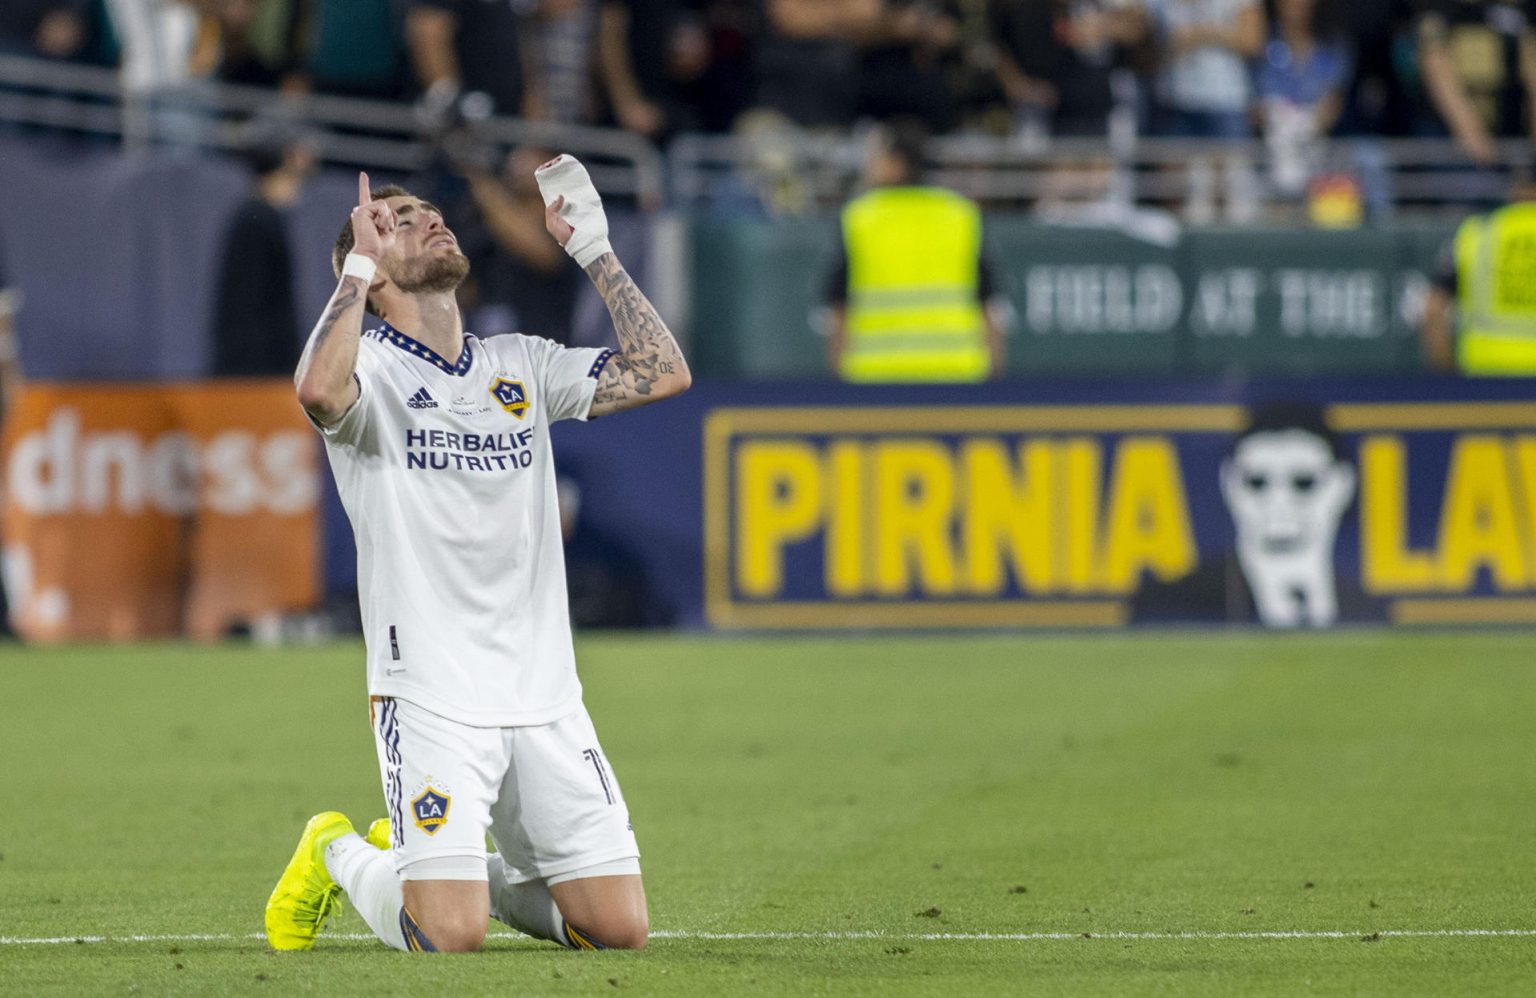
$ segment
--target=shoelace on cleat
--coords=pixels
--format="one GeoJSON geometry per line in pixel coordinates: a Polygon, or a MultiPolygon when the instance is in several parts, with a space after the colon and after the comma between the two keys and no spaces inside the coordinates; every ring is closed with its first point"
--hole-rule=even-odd
{"type": "Polygon", "coordinates": [[[314,926],[316,932],[332,913],[340,915],[343,910],[338,887],[332,886],[321,891],[318,901],[312,906],[305,903],[305,899],[301,899],[294,913],[294,921],[314,926]]]}

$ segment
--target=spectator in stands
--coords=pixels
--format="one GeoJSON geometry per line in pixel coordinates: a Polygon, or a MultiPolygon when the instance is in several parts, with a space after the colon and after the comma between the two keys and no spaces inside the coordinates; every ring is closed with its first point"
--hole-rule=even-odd
{"type": "Polygon", "coordinates": [[[1265,22],[1260,0],[1144,0],[1161,44],[1164,66],[1157,90],[1157,131],[1168,136],[1239,139],[1252,135],[1248,110],[1251,98],[1249,63],[1260,55],[1265,43],[1265,22]]]}
{"type": "Polygon", "coordinates": [[[847,129],[855,121],[859,108],[861,42],[874,35],[885,9],[883,0],[766,0],[766,24],[755,53],[757,77],[757,106],[804,128],[847,129]]]}
{"type": "Polygon", "coordinates": [[[69,59],[83,53],[89,37],[90,20],[97,0],[5,0],[0,6],[0,53],[18,55],[38,55],[58,59],[69,59]]]}
{"type": "Polygon", "coordinates": [[[205,14],[194,5],[180,0],[104,0],[104,5],[120,48],[121,74],[124,88],[141,96],[163,93],[210,74],[217,60],[215,37],[205,30],[205,14]]]}
{"type": "Polygon", "coordinates": [[[124,90],[149,111],[146,120],[158,140],[194,146],[206,142],[216,127],[205,105],[193,98],[198,87],[211,75],[218,61],[217,34],[210,16],[193,3],[173,0],[104,0],[104,7],[120,50],[120,77],[124,90]]]}
{"type": "Polygon", "coordinates": [[[829,365],[845,380],[859,382],[977,382],[1001,375],[1004,365],[1002,327],[989,303],[994,290],[991,272],[983,257],[979,206],[953,191],[921,184],[927,136],[920,123],[907,119],[879,129],[871,136],[865,179],[869,189],[843,210],[840,251],[827,288],[829,365]]]}
{"type": "Polygon", "coordinates": [[[1443,250],[1426,299],[1421,329],[1421,342],[1426,362],[1432,370],[1478,376],[1536,376],[1536,307],[1530,275],[1536,272],[1536,184],[1526,169],[1516,179],[1509,204],[1489,214],[1468,218],[1443,250]]]}
{"type": "Polygon", "coordinates": [[[315,169],[315,154],[310,142],[291,121],[261,119],[246,127],[242,151],[253,172],[252,187],[246,200],[236,209],[226,229],[220,263],[214,313],[212,375],[244,377],[289,376],[298,362],[301,338],[286,212],[298,201],[304,185],[315,169]]]}
{"type": "Polygon", "coordinates": [[[1139,42],[1147,29],[1142,10],[1117,0],[988,0],[989,21],[996,48],[998,76],[1019,128],[1030,129],[1044,125],[1052,136],[1104,138],[1115,102],[1111,79],[1120,62],[1119,49],[1139,42]]]}
{"type": "Polygon", "coordinates": [[[1410,95],[1406,77],[1419,75],[1414,67],[1413,22],[1419,0],[1351,0],[1341,5],[1352,56],[1353,74],[1347,86],[1343,113],[1339,128],[1343,134],[1369,136],[1396,136],[1412,134],[1415,103],[1410,95]]]}
{"type": "Polygon", "coordinates": [[[1342,110],[1343,88],[1352,73],[1352,57],[1341,21],[1339,8],[1323,0],[1274,0],[1275,13],[1270,36],[1257,75],[1257,88],[1263,113],[1269,113],[1271,104],[1279,103],[1306,114],[1314,134],[1325,135],[1331,131],[1342,110]]]}
{"type": "MultiPolygon", "coordinates": [[[[100,52],[98,0],[0,0],[0,55],[38,57],[85,62],[100,61],[100,52]]],[[[34,95],[48,91],[23,84],[0,83],[0,93],[34,95]]],[[[33,131],[30,127],[0,122],[0,132],[33,131]]]]}
{"type": "Polygon", "coordinates": [[[538,0],[529,16],[525,17],[520,28],[528,40],[524,47],[526,98],[525,113],[530,118],[561,123],[587,123],[595,120],[595,97],[592,86],[597,60],[597,0],[538,0]]]}
{"type": "Polygon", "coordinates": [[[952,63],[959,58],[961,9],[955,0],[887,0],[872,32],[862,40],[860,64],[861,88],[859,114],[879,120],[909,117],[920,119],[931,133],[952,131],[959,119],[958,101],[949,77],[952,63]]]}
{"type": "Polygon", "coordinates": [[[610,114],[618,126],[655,140],[679,133],[705,130],[705,82],[712,63],[711,39],[699,0],[603,0],[600,10],[599,64],[610,114]]]}
{"type": "Polygon", "coordinates": [[[303,6],[298,0],[206,0],[216,24],[220,56],[214,75],[220,82],[263,87],[279,87],[289,92],[302,92],[308,89],[308,81],[301,71],[299,59],[303,6]]]}
{"type": "Polygon", "coordinates": [[[1496,139],[1536,136],[1536,0],[1423,0],[1423,10],[1418,21],[1419,62],[1424,84],[1438,118],[1437,131],[1451,136],[1470,159],[1486,167],[1497,162],[1496,139]]]}
{"type": "Polygon", "coordinates": [[[1277,188],[1290,196],[1301,192],[1314,168],[1318,150],[1317,140],[1330,133],[1343,110],[1344,88],[1351,75],[1351,58],[1336,5],[1320,0],[1275,0],[1272,32],[1256,77],[1260,116],[1271,152],[1271,172],[1277,188]]]}
{"type": "Polygon", "coordinates": [[[402,53],[402,20],[395,0],[295,0],[303,5],[303,31],[299,37],[303,72],[318,93],[391,101],[408,97],[410,89],[402,53]]]}
{"type": "Polygon", "coordinates": [[[488,97],[492,114],[520,117],[527,112],[524,63],[519,11],[528,1],[508,0],[489,3],[478,0],[409,0],[405,26],[406,38],[416,79],[424,95],[422,106],[429,118],[440,118],[467,93],[481,93],[488,97]]]}
{"type": "Polygon", "coordinates": [[[754,101],[754,47],[760,32],[761,13],[758,0],[699,0],[709,40],[710,64],[696,90],[696,106],[702,118],[703,130],[709,132],[729,132],[739,116],[754,101]]]}
{"type": "MultiPolygon", "coordinates": [[[[1265,43],[1265,20],[1260,0],[1144,0],[1162,56],[1162,66],[1154,93],[1153,126],[1156,133],[1173,137],[1242,141],[1252,135],[1250,61],[1260,55],[1265,43]]],[[[1260,186],[1249,157],[1239,149],[1214,161],[1206,157],[1190,157],[1178,170],[1184,175],[1188,192],[1183,204],[1184,218],[1195,225],[1215,220],[1219,193],[1227,222],[1246,225],[1256,219],[1261,207],[1260,186]],[[1219,191],[1216,180],[1217,161],[1226,180],[1219,191]]]]}
{"type": "Polygon", "coordinates": [[[547,237],[544,220],[544,203],[534,179],[536,167],[554,157],[553,151],[528,146],[508,153],[499,176],[475,165],[466,165],[464,173],[473,205],[479,214],[478,227],[490,237],[471,259],[477,277],[476,306],[471,315],[472,327],[480,337],[509,332],[523,332],[570,344],[577,297],[583,276],[578,268],[570,267],[560,246],[547,237]]]}
{"type": "MultiPolygon", "coordinates": [[[[1116,75],[1128,82],[1123,53],[1145,37],[1145,19],[1139,7],[1128,6],[1121,0],[989,0],[989,22],[995,42],[998,75],[1013,115],[1015,139],[1028,148],[1037,148],[1047,137],[1107,139],[1112,112],[1123,100],[1127,114],[1134,114],[1129,94],[1116,95],[1116,75]]],[[[1110,189],[1112,165],[1106,144],[1100,154],[1068,158],[1057,155],[1043,177],[1036,210],[1047,213],[1102,201],[1110,189]]]]}

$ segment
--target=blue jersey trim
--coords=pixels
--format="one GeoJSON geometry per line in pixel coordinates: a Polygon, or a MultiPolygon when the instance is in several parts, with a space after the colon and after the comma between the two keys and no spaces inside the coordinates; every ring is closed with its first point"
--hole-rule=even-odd
{"type": "Polygon", "coordinates": [[[616,353],[611,349],[604,349],[595,360],[588,373],[588,377],[596,379],[601,371],[608,361],[616,353]]]}
{"type": "Polygon", "coordinates": [[[451,364],[437,353],[406,334],[399,331],[386,322],[382,327],[367,331],[364,335],[395,346],[403,351],[427,361],[446,373],[461,377],[469,372],[473,360],[471,345],[475,338],[466,332],[463,348],[457,362],[451,364]]]}

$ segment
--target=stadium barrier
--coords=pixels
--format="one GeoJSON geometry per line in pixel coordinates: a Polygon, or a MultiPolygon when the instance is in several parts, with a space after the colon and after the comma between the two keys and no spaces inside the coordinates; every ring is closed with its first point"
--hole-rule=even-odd
{"type": "MultiPolygon", "coordinates": [[[[1113,229],[1048,225],[1001,214],[987,219],[992,259],[1017,316],[1009,351],[1010,374],[1023,377],[1060,373],[1310,373],[1328,371],[1413,372],[1419,364],[1415,329],[1428,268],[1453,227],[1450,223],[1403,224],[1345,231],[1188,229],[1160,242],[1113,229]]],[[[236,164],[189,154],[127,159],[113,152],[51,149],[0,134],[0,183],[30,192],[7,210],[0,239],[7,246],[0,280],[24,290],[26,301],[17,319],[25,368],[34,377],[50,379],[199,378],[209,371],[219,260],[227,221],[242,199],[247,178],[236,164]]],[[[702,377],[800,379],[826,375],[823,343],[813,326],[838,234],[831,218],[770,220],[705,216],[666,219],[613,206],[610,237],[628,266],[684,337],[695,372],[702,377]]],[[[356,175],[330,170],[310,181],[289,219],[301,329],[273,331],[300,339],[335,289],[328,253],[356,189],[356,175]]],[[[606,309],[590,288],[581,289],[570,339],[581,344],[606,343],[611,335],[606,309]]]]}
{"type": "MultiPolygon", "coordinates": [[[[1160,243],[1113,229],[1046,225],[1015,217],[988,217],[989,256],[1015,312],[1008,362],[1010,374],[1027,377],[1055,373],[1227,373],[1412,372],[1421,368],[1417,329],[1430,269],[1453,224],[1416,224],[1353,230],[1279,229],[1188,230],[1160,243]]],[[[822,376],[828,369],[816,322],[838,233],[832,220],[762,220],[704,218],[693,223],[691,327],[700,369],[712,376],[791,379],[822,376]]]]}
{"type": "Polygon", "coordinates": [[[191,384],[44,382],[28,385],[8,419],[5,436],[4,568],[14,627],[27,640],[130,639],[184,636],[210,639],[261,617],[311,607],[320,597],[318,440],[295,403],[288,379],[191,384]]]}
{"type": "Polygon", "coordinates": [[[1536,622],[1536,387],[1526,381],[1331,378],[1148,384],[1100,380],[1004,383],[971,388],[853,388],[821,384],[699,384],[683,398],[586,427],[563,423],[556,431],[558,459],[583,488],[582,517],[644,567],[654,596],[684,626],[725,630],[1076,627],[1189,622],[1298,627],[1364,623],[1536,622]],[[1266,432],[1244,434],[1255,418],[1266,432]]]}

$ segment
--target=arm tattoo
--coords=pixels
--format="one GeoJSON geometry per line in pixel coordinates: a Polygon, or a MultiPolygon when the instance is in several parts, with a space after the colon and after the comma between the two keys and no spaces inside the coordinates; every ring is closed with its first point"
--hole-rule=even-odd
{"type": "Polygon", "coordinates": [[[314,349],[319,349],[329,337],[335,326],[344,312],[358,301],[360,291],[358,279],[347,279],[336,293],[332,302],[323,315],[314,332],[314,349]]]}
{"type": "Polygon", "coordinates": [[[684,363],[677,342],[654,308],[611,252],[590,263],[585,269],[610,311],[620,347],[619,353],[608,362],[613,377],[604,376],[593,403],[620,402],[632,396],[649,397],[652,393],[656,382],[666,375],[674,374],[684,363]]]}

